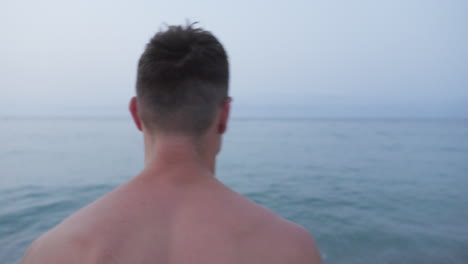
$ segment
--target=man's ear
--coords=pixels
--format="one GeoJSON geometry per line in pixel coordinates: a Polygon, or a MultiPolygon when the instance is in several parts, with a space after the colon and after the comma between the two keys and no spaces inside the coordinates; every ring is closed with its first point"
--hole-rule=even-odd
{"type": "Polygon", "coordinates": [[[230,105],[232,101],[232,97],[228,97],[223,104],[220,111],[220,117],[218,125],[218,133],[221,134],[225,133],[227,129],[227,125],[229,117],[230,111],[230,105]]]}
{"type": "Polygon", "coordinates": [[[136,97],[132,97],[129,104],[129,110],[131,114],[135,124],[138,129],[138,130],[142,131],[142,126],[141,121],[138,115],[138,104],[137,99],[136,97]]]}

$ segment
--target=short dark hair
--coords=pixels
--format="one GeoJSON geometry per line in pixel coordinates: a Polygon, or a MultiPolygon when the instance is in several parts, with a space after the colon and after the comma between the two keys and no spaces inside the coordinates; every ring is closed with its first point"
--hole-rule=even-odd
{"type": "Polygon", "coordinates": [[[225,50],[222,45],[212,33],[196,26],[192,23],[185,26],[167,26],[166,30],[158,32],[149,42],[139,60],[136,87],[140,118],[148,129],[156,129],[176,134],[202,135],[211,125],[215,115],[222,104],[228,96],[229,70],[228,58],[225,50]]]}

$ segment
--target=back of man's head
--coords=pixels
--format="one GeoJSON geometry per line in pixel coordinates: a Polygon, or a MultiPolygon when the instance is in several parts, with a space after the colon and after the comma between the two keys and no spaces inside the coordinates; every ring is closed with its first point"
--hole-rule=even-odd
{"type": "Polygon", "coordinates": [[[145,127],[151,131],[160,131],[166,133],[183,135],[198,136],[207,131],[221,106],[228,96],[229,71],[227,55],[221,43],[209,32],[190,24],[185,26],[169,26],[166,30],[158,32],[149,42],[139,61],[136,86],[139,106],[138,113],[145,127]]]}

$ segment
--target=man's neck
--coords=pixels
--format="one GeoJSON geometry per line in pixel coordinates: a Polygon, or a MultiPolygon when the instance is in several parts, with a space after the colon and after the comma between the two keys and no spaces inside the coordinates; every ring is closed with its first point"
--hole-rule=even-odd
{"type": "Polygon", "coordinates": [[[176,137],[172,136],[168,137],[161,136],[155,139],[152,137],[145,137],[145,171],[149,170],[152,171],[159,171],[159,172],[171,170],[182,167],[189,167],[210,172],[214,177],[215,169],[215,155],[211,154],[200,146],[195,145],[191,139],[186,137],[176,137]]]}

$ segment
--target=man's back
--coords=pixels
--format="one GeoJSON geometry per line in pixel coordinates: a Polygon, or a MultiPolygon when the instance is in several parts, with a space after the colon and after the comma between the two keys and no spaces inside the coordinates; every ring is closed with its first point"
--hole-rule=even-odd
{"type": "MultiPolygon", "coordinates": [[[[206,178],[190,181],[161,181],[156,177],[152,178],[147,176],[140,176],[79,211],[36,241],[27,252],[23,263],[178,263],[298,263],[320,263],[320,258],[312,238],[305,229],[283,219],[266,209],[252,202],[227,188],[214,178],[206,178]]],[[[188,172],[185,168],[174,174],[188,172]]]]}
{"type": "Polygon", "coordinates": [[[169,26],[167,30],[158,32],[148,43],[138,62],[136,94],[130,101],[129,110],[136,126],[143,134],[145,163],[143,171],[129,182],[76,213],[34,242],[26,254],[23,263],[71,263],[89,264],[124,263],[138,264],[149,263],[168,264],[229,263],[308,264],[321,262],[312,238],[305,229],[283,219],[266,209],[235,193],[215,179],[216,157],[221,149],[222,137],[227,129],[231,100],[228,94],[229,78],[229,66],[227,54],[222,45],[212,33],[190,24],[186,26],[169,26]]]}

